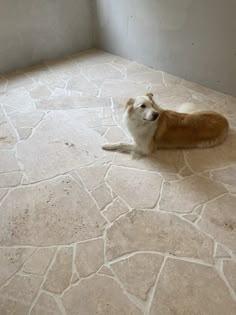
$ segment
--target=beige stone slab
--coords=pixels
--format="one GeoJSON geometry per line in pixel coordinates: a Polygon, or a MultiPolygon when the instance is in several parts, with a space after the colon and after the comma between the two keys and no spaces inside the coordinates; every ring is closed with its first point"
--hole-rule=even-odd
{"type": "Polygon", "coordinates": [[[93,166],[82,168],[77,171],[78,174],[81,178],[87,189],[91,190],[92,189],[100,185],[104,182],[104,178],[109,166],[107,165],[103,165],[99,166],[93,166]]]}
{"type": "Polygon", "coordinates": [[[54,248],[40,248],[36,250],[36,251],[27,261],[24,265],[23,267],[23,271],[26,273],[34,274],[43,276],[52,259],[56,251],[56,249],[54,248]]]}
{"type": "Polygon", "coordinates": [[[8,121],[7,118],[3,112],[1,108],[0,109],[0,150],[8,150],[13,149],[17,141],[16,133],[8,121]]]}
{"type": "Polygon", "coordinates": [[[104,210],[103,213],[108,220],[112,222],[116,219],[121,215],[126,213],[130,210],[129,209],[125,203],[118,197],[115,201],[104,210]]]}
{"type": "Polygon", "coordinates": [[[145,84],[141,84],[129,81],[115,80],[108,80],[106,81],[105,81],[101,89],[101,96],[104,97],[126,97],[127,99],[131,97],[135,97],[139,95],[143,95],[147,93],[148,91],[148,84],[144,83],[145,84]]]}
{"type": "Polygon", "coordinates": [[[33,248],[22,248],[18,247],[20,248],[0,248],[0,258],[1,256],[0,263],[0,286],[1,286],[20,268],[29,257],[33,254],[34,250],[33,248]]]}
{"type": "Polygon", "coordinates": [[[223,272],[228,281],[235,293],[236,293],[236,262],[232,260],[224,260],[223,265],[223,272]]]}
{"type": "Polygon", "coordinates": [[[225,142],[221,145],[212,148],[201,150],[202,149],[190,150],[186,151],[186,158],[192,169],[197,172],[202,172],[211,169],[224,168],[236,162],[236,150],[232,148],[236,148],[236,132],[231,131],[228,137],[225,142]]]}
{"type": "Polygon", "coordinates": [[[86,277],[93,273],[97,272],[104,262],[104,243],[103,239],[96,239],[98,240],[93,240],[86,242],[77,244],[76,249],[75,265],[80,276],[81,277],[86,277]]]}
{"type": "Polygon", "coordinates": [[[32,132],[32,128],[28,128],[27,126],[27,128],[21,127],[22,128],[17,128],[17,130],[19,137],[21,140],[29,138],[29,136],[30,136],[32,132]]]}
{"type": "Polygon", "coordinates": [[[26,314],[30,307],[33,300],[36,295],[43,280],[43,278],[34,275],[26,276],[15,275],[10,281],[7,285],[3,286],[0,290],[0,314],[10,314],[7,312],[11,311],[10,315],[11,314],[26,314]]]}
{"type": "Polygon", "coordinates": [[[34,99],[46,99],[51,96],[52,92],[50,90],[46,85],[39,85],[37,86],[30,91],[30,96],[34,99]]]}
{"type": "Polygon", "coordinates": [[[228,185],[235,186],[236,186],[236,166],[230,166],[228,167],[223,169],[217,170],[212,171],[211,176],[212,174],[212,178],[218,181],[228,185]]]}
{"type": "Polygon", "coordinates": [[[220,315],[224,314],[233,315],[236,311],[236,303],[232,298],[227,287],[214,268],[202,265],[195,264],[178,260],[167,259],[166,263],[162,272],[155,291],[151,308],[150,315],[170,315],[174,314],[178,315],[201,314],[209,314],[220,315]]]}
{"type": "Polygon", "coordinates": [[[118,70],[110,64],[98,64],[94,65],[88,65],[82,66],[81,72],[83,73],[85,77],[92,81],[96,80],[115,79],[120,79],[124,78],[124,75],[118,70]]]}
{"type": "Polygon", "coordinates": [[[23,175],[19,172],[14,173],[0,174],[0,188],[10,187],[14,187],[20,184],[22,176],[23,175]]]}
{"type": "Polygon", "coordinates": [[[159,206],[161,210],[177,212],[181,213],[182,212],[192,212],[193,209],[200,204],[212,199],[226,192],[224,186],[211,180],[207,179],[203,177],[194,175],[183,179],[179,181],[171,182],[164,182],[163,188],[159,206]]]}
{"type": "Polygon", "coordinates": [[[183,153],[179,150],[159,150],[154,156],[145,158],[137,159],[132,159],[132,156],[127,154],[116,154],[113,163],[119,166],[126,166],[143,170],[150,171],[154,171],[162,173],[177,173],[183,168],[184,164],[184,160],[183,153]]]}
{"type": "Polygon", "coordinates": [[[109,204],[113,201],[113,196],[111,191],[107,185],[105,184],[103,184],[93,190],[92,193],[92,195],[96,201],[100,210],[102,210],[109,204]]]}
{"type": "Polygon", "coordinates": [[[163,80],[162,73],[161,71],[156,71],[152,70],[152,71],[137,73],[138,74],[127,75],[127,80],[139,83],[147,83],[158,84],[163,85],[164,84],[163,80]]]}
{"type": "Polygon", "coordinates": [[[84,189],[69,177],[63,177],[47,182],[43,182],[33,186],[27,187],[21,187],[10,192],[3,202],[0,208],[0,245],[18,245],[22,244],[26,245],[47,246],[51,245],[70,244],[77,241],[81,241],[97,237],[102,235],[106,222],[99,212],[93,200],[84,189]]]}
{"type": "Polygon", "coordinates": [[[33,315],[61,315],[63,314],[59,307],[58,306],[54,298],[51,296],[43,292],[40,295],[30,314],[33,315]]]}
{"type": "Polygon", "coordinates": [[[135,62],[130,63],[132,64],[128,64],[127,69],[127,73],[128,77],[130,75],[141,74],[146,72],[155,71],[155,70],[151,68],[135,62]]]}
{"type": "Polygon", "coordinates": [[[111,106],[111,103],[109,98],[99,98],[92,96],[68,96],[62,95],[64,96],[57,96],[44,100],[40,100],[36,102],[36,105],[37,109],[48,110],[67,110],[71,109],[88,108],[96,108],[107,107],[111,106]]]}
{"type": "Polygon", "coordinates": [[[198,223],[199,227],[204,231],[212,235],[218,241],[232,250],[236,250],[236,241],[235,243],[236,235],[236,213],[235,209],[236,201],[236,196],[230,195],[225,195],[207,204],[202,215],[201,219],[198,223]]]}
{"type": "Polygon", "coordinates": [[[176,110],[184,103],[189,101],[191,97],[191,93],[188,90],[183,87],[179,85],[162,86],[160,85],[154,85],[151,87],[151,91],[154,95],[154,99],[159,105],[165,109],[172,110],[176,110]]]}
{"type": "Polygon", "coordinates": [[[1,102],[2,104],[10,106],[16,109],[17,111],[27,113],[25,112],[29,112],[35,110],[35,107],[33,99],[30,96],[29,92],[23,87],[8,91],[3,95],[1,97],[1,102]]]}
{"type": "Polygon", "coordinates": [[[32,136],[28,139],[19,143],[17,149],[19,158],[24,161],[24,166],[26,174],[29,178],[29,182],[34,182],[45,179],[74,170],[79,167],[88,165],[107,154],[101,149],[101,145],[103,142],[102,137],[90,129],[87,128],[83,125],[78,124],[78,121],[73,113],[67,114],[59,110],[48,115],[39,125],[32,136]],[[35,167],[35,163],[37,163],[37,167],[35,167]]]}
{"type": "Polygon", "coordinates": [[[107,259],[112,260],[122,255],[137,251],[156,251],[166,253],[166,252],[181,257],[186,257],[198,259],[211,263],[212,262],[213,244],[212,240],[204,234],[199,232],[192,224],[185,221],[174,215],[159,212],[149,211],[139,211],[135,210],[115,221],[113,224],[107,231],[106,248],[107,259]]]}
{"type": "Polygon", "coordinates": [[[83,280],[80,283],[73,287],[65,293],[62,299],[62,302],[67,314],[75,314],[80,313],[84,315],[89,315],[93,314],[102,315],[106,314],[113,315],[139,315],[143,314],[124,294],[119,286],[112,278],[108,277],[100,276],[96,275],[91,278],[83,280]],[[87,301],[89,296],[89,302],[87,301]]]}
{"type": "Polygon", "coordinates": [[[80,75],[75,75],[77,76],[74,76],[70,79],[69,80],[67,84],[67,89],[69,90],[73,90],[84,93],[86,95],[98,96],[98,88],[92,83],[87,80],[84,76],[80,75]]]}
{"type": "Polygon", "coordinates": [[[32,111],[34,112],[22,113],[18,113],[14,115],[11,115],[10,119],[12,123],[16,128],[20,128],[25,127],[32,128],[34,127],[41,121],[45,114],[41,111],[32,111]]]}
{"type": "Polygon", "coordinates": [[[47,274],[47,277],[45,283],[44,281],[43,289],[44,289],[51,292],[57,293],[61,293],[69,286],[72,273],[73,248],[71,247],[64,247],[59,249],[56,255],[55,261],[53,263],[47,274]]]}
{"type": "Polygon", "coordinates": [[[121,260],[111,265],[112,269],[128,291],[140,298],[144,300],[147,300],[148,293],[155,283],[161,264],[163,260],[163,257],[159,255],[150,253],[138,253],[128,258],[121,260]]]}
{"type": "Polygon", "coordinates": [[[130,207],[143,209],[148,208],[153,208],[156,204],[158,200],[159,196],[162,179],[159,174],[145,172],[138,170],[125,168],[123,167],[112,166],[111,170],[109,172],[107,177],[107,181],[109,185],[116,194],[122,198],[128,203],[130,207]],[[150,187],[154,187],[151,190],[150,187]]]}
{"type": "Polygon", "coordinates": [[[19,170],[19,166],[18,166],[14,151],[1,151],[0,154],[0,173],[5,173],[17,171],[19,170]]]}
{"type": "Polygon", "coordinates": [[[230,258],[230,255],[229,254],[223,246],[219,244],[217,244],[216,252],[215,254],[215,258],[230,258]]]}

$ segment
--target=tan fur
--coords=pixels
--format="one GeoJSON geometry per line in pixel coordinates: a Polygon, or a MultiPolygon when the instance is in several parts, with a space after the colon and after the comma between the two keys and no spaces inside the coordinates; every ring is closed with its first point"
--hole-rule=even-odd
{"type": "Polygon", "coordinates": [[[156,131],[151,143],[151,148],[149,149],[153,152],[159,148],[180,148],[209,147],[217,145],[223,142],[227,135],[229,126],[226,118],[215,112],[199,112],[191,114],[174,112],[175,111],[163,110],[161,113],[156,125],[156,131]]]}
{"type": "Polygon", "coordinates": [[[186,113],[164,110],[154,101],[152,92],[142,96],[129,99],[125,108],[125,118],[128,129],[135,142],[132,144],[118,143],[102,145],[104,150],[115,150],[128,153],[151,154],[160,149],[187,148],[206,148],[218,145],[224,141],[228,133],[229,125],[227,119],[218,113],[209,111],[204,111],[192,113],[186,113]]]}

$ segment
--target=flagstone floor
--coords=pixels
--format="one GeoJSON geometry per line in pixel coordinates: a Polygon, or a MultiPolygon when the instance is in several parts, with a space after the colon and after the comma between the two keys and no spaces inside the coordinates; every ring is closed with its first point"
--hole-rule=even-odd
{"type": "Polygon", "coordinates": [[[170,75],[98,50],[91,50],[58,61],[50,62],[0,77],[0,314],[33,315],[140,315],[209,315],[236,314],[236,98],[231,97],[170,75]],[[212,109],[224,114],[229,119],[231,126],[230,135],[224,144],[213,149],[159,151],[155,157],[132,161],[130,156],[102,151],[101,144],[108,141],[124,141],[129,139],[122,122],[123,105],[127,98],[142,94],[152,90],[158,103],[165,108],[175,109],[185,101],[196,103],[200,109],[212,109]]]}

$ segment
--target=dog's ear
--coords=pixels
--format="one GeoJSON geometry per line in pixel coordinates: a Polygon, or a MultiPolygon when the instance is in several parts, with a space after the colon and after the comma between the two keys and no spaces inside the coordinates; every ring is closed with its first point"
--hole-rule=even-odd
{"type": "Polygon", "coordinates": [[[128,106],[133,105],[135,101],[134,98],[131,98],[127,101],[126,106],[128,106]]]}
{"type": "Polygon", "coordinates": [[[146,96],[148,96],[150,100],[153,100],[153,95],[154,97],[153,93],[147,93],[146,96]]]}
{"type": "Polygon", "coordinates": [[[133,110],[133,106],[135,101],[135,99],[131,98],[127,101],[125,108],[126,111],[127,109],[129,113],[133,110]]]}

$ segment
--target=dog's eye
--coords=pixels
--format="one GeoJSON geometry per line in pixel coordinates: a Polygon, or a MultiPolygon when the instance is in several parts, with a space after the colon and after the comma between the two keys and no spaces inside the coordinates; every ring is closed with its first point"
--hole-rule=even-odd
{"type": "Polygon", "coordinates": [[[145,107],[146,109],[146,105],[144,104],[140,105],[140,107],[144,109],[145,107]]]}

